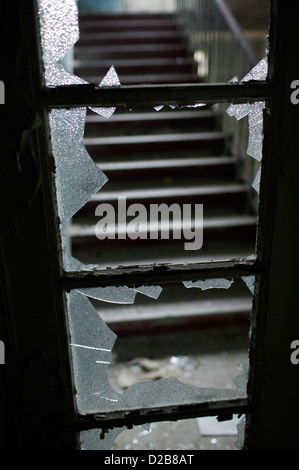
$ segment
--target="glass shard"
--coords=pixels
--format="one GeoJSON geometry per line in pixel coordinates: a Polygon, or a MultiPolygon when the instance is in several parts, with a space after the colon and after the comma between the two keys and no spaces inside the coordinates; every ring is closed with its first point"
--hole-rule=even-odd
{"type": "Polygon", "coordinates": [[[240,421],[237,426],[238,434],[238,439],[235,443],[236,446],[238,450],[242,450],[244,445],[245,436],[246,422],[246,417],[242,417],[240,421]]]}
{"type": "Polygon", "coordinates": [[[254,294],[255,284],[255,276],[254,275],[250,276],[242,277],[242,279],[245,283],[252,294],[254,294]]]}
{"type": "MultiPolygon", "coordinates": [[[[108,72],[99,85],[99,87],[117,87],[121,86],[118,76],[114,67],[115,66],[111,66],[108,72]]],[[[108,119],[113,115],[116,109],[115,107],[107,108],[92,107],[88,108],[90,109],[96,113],[108,119]]]]}
{"type": "Polygon", "coordinates": [[[41,39],[43,55],[43,59],[45,70],[45,76],[46,86],[53,86],[77,84],[83,84],[87,82],[67,71],[61,62],[69,51],[79,39],[78,9],[76,0],[51,1],[45,0],[39,0],[38,5],[38,11],[40,26],[41,39]]]}
{"type": "Polygon", "coordinates": [[[207,279],[209,280],[200,281],[202,280],[196,281],[184,281],[183,283],[186,288],[200,288],[201,290],[216,289],[229,289],[233,283],[234,281],[235,280],[219,279],[207,279]]]}
{"type": "Polygon", "coordinates": [[[115,440],[121,433],[128,428],[124,427],[122,428],[118,428],[112,429],[104,433],[97,429],[88,430],[86,431],[82,431],[80,434],[81,450],[111,450],[115,440]]]}
{"type": "Polygon", "coordinates": [[[158,298],[162,291],[162,288],[158,286],[144,286],[137,288],[129,288],[126,286],[117,286],[115,287],[108,287],[86,288],[77,289],[77,291],[86,296],[95,299],[111,303],[124,304],[133,304],[137,293],[140,293],[154,299],[158,298]]]}
{"type": "Polygon", "coordinates": [[[260,189],[261,172],[261,168],[259,168],[259,169],[253,183],[252,184],[253,189],[258,193],[259,193],[260,189]]]}
{"type": "Polygon", "coordinates": [[[78,410],[83,413],[94,408],[95,404],[101,409],[107,407],[107,403],[114,403],[118,401],[120,395],[109,385],[107,371],[112,360],[112,355],[111,351],[116,340],[116,336],[101,319],[98,313],[93,307],[87,297],[73,290],[67,297],[68,303],[68,313],[70,333],[70,339],[73,367],[73,371],[77,393],[76,396],[78,410]]]}
{"type": "Polygon", "coordinates": [[[250,106],[248,117],[249,121],[249,142],[247,152],[247,154],[255,159],[261,163],[262,157],[263,135],[263,111],[265,108],[265,102],[256,102],[250,106]]]}
{"type": "Polygon", "coordinates": [[[77,291],[84,295],[88,297],[106,302],[116,303],[121,304],[130,304],[134,303],[135,297],[136,295],[136,291],[125,286],[118,287],[107,287],[85,288],[77,289],[77,291]]]}
{"type": "Polygon", "coordinates": [[[162,291],[162,288],[159,286],[142,286],[138,288],[133,289],[137,292],[141,293],[150,297],[154,299],[158,299],[162,291]]]}
{"type": "Polygon", "coordinates": [[[61,223],[64,224],[81,208],[86,204],[95,193],[97,193],[108,180],[104,174],[92,160],[83,143],[84,132],[86,113],[86,108],[76,108],[72,109],[53,109],[49,115],[52,142],[52,149],[55,160],[56,168],[56,180],[58,209],[61,223]]]}
{"type": "MultiPolygon", "coordinates": [[[[264,138],[263,127],[263,115],[265,108],[265,102],[257,102],[252,104],[232,105],[226,111],[230,117],[235,117],[238,121],[248,115],[249,134],[247,150],[247,154],[254,159],[260,164],[262,160],[263,152],[263,142],[264,138]]],[[[258,170],[255,178],[252,184],[253,189],[258,193],[260,188],[261,168],[258,164],[258,170]]],[[[259,76],[257,72],[251,76],[259,76]]]]}
{"type": "Polygon", "coordinates": [[[267,80],[268,70],[268,58],[266,57],[260,61],[241,81],[242,84],[242,82],[255,81],[265,81],[267,80]]]}

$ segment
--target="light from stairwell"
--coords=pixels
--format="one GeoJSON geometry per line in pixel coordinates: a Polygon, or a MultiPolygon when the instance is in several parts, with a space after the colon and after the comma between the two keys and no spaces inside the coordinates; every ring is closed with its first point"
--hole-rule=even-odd
{"type": "Polygon", "coordinates": [[[167,240],[171,239],[175,240],[185,239],[184,250],[198,250],[202,248],[203,244],[203,204],[181,204],[174,203],[169,206],[165,203],[159,204],[149,204],[149,210],[144,204],[136,203],[127,206],[126,196],[118,197],[117,214],[114,206],[108,203],[102,203],[98,205],[95,211],[95,215],[101,218],[95,227],[95,235],[99,240],[112,239],[124,240],[128,238],[131,240],[143,239],[162,240],[167,240]]]}

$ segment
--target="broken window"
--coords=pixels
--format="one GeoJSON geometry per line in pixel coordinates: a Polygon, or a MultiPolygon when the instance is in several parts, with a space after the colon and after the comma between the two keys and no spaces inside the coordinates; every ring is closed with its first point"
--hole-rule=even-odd
{"type": "MultiPolygon", "coordinates": [[[[222,313],[227,314],[225,299],[227,293],[235,292],[237,302],[229,302],[230,316],[243,320],[248,333],[250,326],[250,315],[256,280],[256,242],[258,207],[252,193],[259,193],[264,132],[263,121],[267,98],[259,88],[251,87],[251,82],[265,82],[267,78],[267,59],[262,60],[242,80],[214,86],[197,84],[193,86],[123,86],[112,63],[104,77],[99,79],[95,87],[66,68],[65,58],[79,37],[76,1],[50,2],[39,0],[39,13],[46,86],[42,101],[48,113],[51,142],[50,147],[54,159],[57,208],[62,244],[62,284],[65,294],[70,340],[69,345],[73,371],[78,427],[81,431],[83,448],[111,448],[117,435],[128,426],[149,423],[158,418],[184,419],[213,414],[223,421],[224,417],[247,413],[248,335],[242,350],[242,371],[239,377],[224,377],[222,382],[203,384],[204,380],[196,379],[190,354],[178,355],[174,351],[165,360],[164,374],[153,369],[158,363],[153,357],[131,357],[128,369],[130,377],[122,383],[116,382],[120,377],[113,355],[117,336],[113,329],[123,331],[139,323],[146,325],[149,320],[164,331],[162,337],[164,344],[170,329],[179,324],[183,316],[191,322],[204,321],[208,314],[221,322],[222,313]],[[186,246],[178,260],[173,256],[156,261],[151,254],[142,264],[134,262],[134,249],[126,250],[127,259],[115,256],[114,249],[117,243],[103,245],[106,238],[119,242],[122,227],[131,241],[142,240],[142,229],[148,222],[140,201],[134,202],[130,216],[139,215],[138,219],[120,224],[116,235],[115,211],[111,199],[121,204],[128,193],[104,191],[109,179],[119,172],[124,173],[137,164],[124,159],[122,166],[111,158],[100,165],[93,156],[93,149],[98,143],[98,151],[106,152],[109,143],[115,142],[113,137],[99,138],[85,135],[87,124],[100,127],[103,121],[115,123],[128,119],[132,109],[140,112],[140,123],[145,122],[149,111],[161,119],[161,114],[184,113],[183,119],[192,113],[210,120],[220,107],[226,106],[227,117],[238,121],[248,116],[249,130],[247,153],[253,159],[240,155],[244,166],[249,164],[250,172],[246,171],[246,204],[250,211],[237,229],[251,234],[250,250],[228,255],[208,252],[195,258],[188,258],[186,246]],[[103,217],[100,225],[88,222],[87,227],[76,227],[76,216],[92,199],[102,207],[94,214],[103,217]],[[91,233],[98,238],[101,254],[93,259],[91,244],[87,244],[84,256],[80,256],[80,242],[91,233]],[[185,375],[192,368],[192,384],[185,375]],[[77,242],[79,248],[75,254],[72,238],[77,242]],[[141,298],[147,298],[142,304],[135,301],[141,298]],[[150,373],[143,375],[137,373],[145,370],[150,373]],[[134,222],[131,232],[127,227],[134,222]]],[[[214,229],[223,229],[219,216],[206,220],[203,204],[196,204],[193,218],[197,225],[191,223],[190,193],[186,194],[187,217],[186,243],[197,242],[199,251],[214,229]],[[199,239],[194,238],[199,229],[199,239]]],[[[172,209],[172,229],[174,241],[181,228],[177,204],[172,209]]],[[[172,145],[183,152],[188,148],[179,134],[172,145]]],[[[156,237],[163,232],[163,224],[156,219],[151,228],[156,237]]],[[[156,146],[161,154],[167,139],[160,135],[156,146]]],[[[209,155],[207,166],[219,163],[219,155],[209,155]]],[[[204,166],[193,154],[190,163],[191,168],[204,166]]],[[[182,158],[177,154],[171,165],[179,170],[182,158]]],[[[151,196],[141,183],[141,201],[151,196]]],[[[228,233],[238,217],[231,216],[227,223],[228,233]]],[[[161,159],[154,159],[149,169],[161,166],[161,159]]],[[[236,185],[229,189],[239,196],[242,189],[236,185]]],[[[198,194],[202,197],[210,192],[206,185],[198,194]]],[[[152,138],[142,139],[143,147],[150,146],[152,138]]],[[[213,138],[225,145],[219,131],[213,138]]],[[[229,154],[229,161],[221,162],[224,166],[237,156],[229,154]]],[[[140,168],[147,170],[144,160],[140,168]]],[[[122,215],[123,204],[117,215],[122,215]]],[[[164,239],[169,243],[169,232],[164,239]]],[[[192,137],[198,143],[198,134],[192,137]]],[[[240,246],[245,243],[241,236],[240,246]]],[[[169,217],[166,224],[169,231],[169,217]]]]}

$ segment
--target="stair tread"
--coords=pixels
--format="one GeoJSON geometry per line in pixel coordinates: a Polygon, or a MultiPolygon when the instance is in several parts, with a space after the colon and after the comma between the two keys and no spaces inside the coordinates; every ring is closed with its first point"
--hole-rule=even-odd
{"type": "MultiPolygon", "coordinates": [[[[146,59],[138,58],[137,59],[127,58],[118,59],[114,60],[113,64],[116,70],[119,67],[132,67],[137,65],[141,67],[152,66],[160,66],[175,65],[179,67],[181,65],[193,65],[196,63],[193,58],[187,57],[178,59],[176,58],[171,58],[167,59],[163,58],[150,58],[146,59]]],[[[74,63],[75,69],[83,67],[86,68],[90,67],[91,68],[108,68],[108,71],[111,66],[111,60],[103,60],[93,59],[89,60],[83,59],[74,63]]]]}
{"type": "Polygon", "coordinates": [[[165,188],[158,187],[152,188],[144,188],[137,190],[130,190],[110,191],[103,189],[92,198],[91,201],[119,200],[117,199],[124,196],[128,199],[140,199],[145,200],[153,198],[164,198],[176,196],[199,196],[211,194],[215,195],[220,194],[247,192],[249,188],[246,184],[231,183],[231,184],[210,185],[202,186],[175,187],[165,188]]]}
{"type": "MultiPolygon", "coordinates": [[[[251,226],[256,225],[256,217],[247,215],[241,215],[239,216],[228,216],[222,217],[204,218],[203,225],[203,229],[209,229],[226,227],[247,226],[251,226]]],[[[95,224],[93,225],[81,223],[79,224],[75,222],[70,225],[69,230],[69,235],[72,237],[86,237],[95,236],[95,224]]],[[[164,222],[166,223],[161,223],[159,231],[164,232],[165,230],[168,234],[169,228],[171,231],[172,225],[170,225],[168,221],[164,222]]],[[[125,224],[120,224],[117,228],[117,233],[124,233],[128,230],[125,224]]],[[[179,220],[174,220],[173,228],[179,228],[184,226],[180,218],[179,220]]],[[[139,224],[139,233],[148,232],[147,228],[147,224],[139,224]]],[[[192,227],[194,227],[194,221],[192,221],[192,227]]],[[[110,233],[108,229],[107,234],[110,233]]]]}
{"type": "Polygon", "coordinates": [[[97,165],[103,171],[122,171],[129,170],[146,169],[173,168],[201,166],[231,165],[236,163],[237,159],[231,156],[225,157],[222,156],[218,157],[196,158],[188,158],[168,159],[146,160],[129,161],[119,162],[102,162],[97,165]]]}

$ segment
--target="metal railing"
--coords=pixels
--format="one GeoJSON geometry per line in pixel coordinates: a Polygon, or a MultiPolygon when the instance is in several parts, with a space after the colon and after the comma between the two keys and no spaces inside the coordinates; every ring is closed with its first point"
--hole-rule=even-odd
{"type": "Polygon", "coordinates": [[[208,82],[226,82],[236,76],[240,79],[247,74],[258,61],[258,59],[250,43],[245,37],[242,30],[224,1],[222,0],[177,0],[177,15],[183,28],[187,34],[189,39],[190,45],[194,52],[203,56],[202,63],[199,63],[199,73],[201,74],[200,66],[202,65],[202,76],[206,78],[208,82]]]}
{"type": "MultiPolygon", "coordinates": [[[[177,16],[181,26],[188,38],[190,47],[198,64],[198,74],[203,82],[214,83],[226,83],[234,79],[241,80],[259,61],[251,44],[245,37],[241,28],[229,9],[224,0],[177,0],[177,16]]],[[[223,117],[223,127],[232,134],[231,152],[238,157],[239,178],[251,183],[255,170],[254,163],[246,154],[248,139],[248,123],[246,119],[237,122],[234,118],[230,118],[226,113],[229,104],[216,105],[223,117]]]]}

